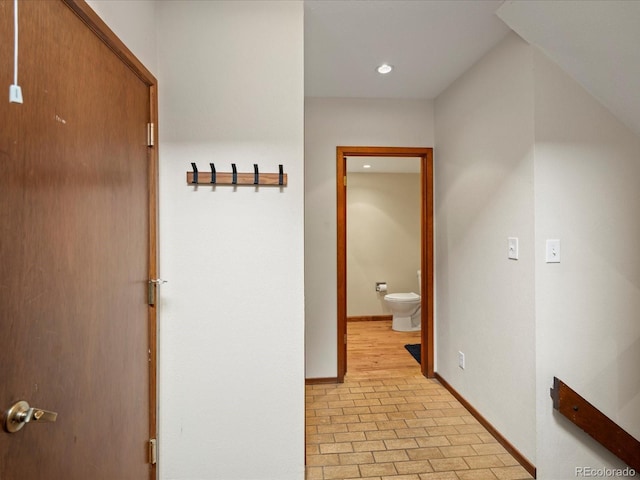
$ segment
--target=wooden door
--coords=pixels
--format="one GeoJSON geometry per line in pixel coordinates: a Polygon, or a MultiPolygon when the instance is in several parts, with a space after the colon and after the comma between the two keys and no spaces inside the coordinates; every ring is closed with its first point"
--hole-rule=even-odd
{"type": "MultiPolygon", "coordinates": [[[[147,146],[147,124],[154,111],[149,84],[123,60],[128,50],[116,42],[108,46],[98,30],[113,36],[85,4],[68,1],[19,1],[19,80],[25,102],[21,105],[0,100],[0,409],[3,413],[18,400],[58,413],[56,423],[31,422],[15,433],[0,432],[0,480],[146,480],[155,474],[148,457],[149,434],[155,431],[155,314],[146,303],[149,274],[155,272],[155,208],[150,200],[155,194],[155,155],[147,146]]],[[[3,90],[12,83],[13,49],[13,1],[0,0],[0,84],[3,90]]]]}

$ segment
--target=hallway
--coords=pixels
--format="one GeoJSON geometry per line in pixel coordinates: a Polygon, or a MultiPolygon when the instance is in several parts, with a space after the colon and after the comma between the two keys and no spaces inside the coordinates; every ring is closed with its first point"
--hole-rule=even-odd
{"type": "Polygon", "coordinates": [[[392,332],[389,321],[370,322],[349,322],[348,327],[348,373],[343,384],[307,385],[306,393],[307,480],[354,479],[384,480],[516,480],[532,478],[438,381],[421,377],[419,365],[404,348],[404,344],[420,342],[420,332],[392,332]]]}

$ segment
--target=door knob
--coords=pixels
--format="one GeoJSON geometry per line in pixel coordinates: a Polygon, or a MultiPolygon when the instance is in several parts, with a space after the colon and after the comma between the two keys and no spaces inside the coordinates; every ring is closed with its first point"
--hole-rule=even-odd
{"type": "Polygon", "coordinates": [[[30,407],[26,401],[18,401],[7,410],[5,414],[3,425],[5,430],[10,433],[14,433],[18,431],[26,424],[32,422],[40,423],[51,422],[56,422],[57,414],[58,413],[30,407]]]}

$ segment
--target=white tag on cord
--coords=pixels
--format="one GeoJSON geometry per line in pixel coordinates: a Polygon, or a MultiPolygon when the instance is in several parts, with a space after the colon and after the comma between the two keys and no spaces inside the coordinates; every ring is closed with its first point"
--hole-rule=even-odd
{"type": "Polygon", "coordinates": [[[9,99],[10,103],[17,103],[22,104],[23,102],[21,87],[17,85],[11,85],[10,88],[9,99]]]}

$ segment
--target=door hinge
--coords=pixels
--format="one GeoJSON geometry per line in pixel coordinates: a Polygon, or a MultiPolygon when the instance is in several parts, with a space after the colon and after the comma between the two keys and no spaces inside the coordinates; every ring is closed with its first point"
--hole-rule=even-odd
{"type": "Polygon", "coordinates": [[[153,306],[156,302],[156,290],[157,286],[168,282],[162,279],[157,279],[153,279],[149,280],[148,285],[148,305],[153,306]]]}
{"type": "Polygon", "coordinates": [[[347,185],[347,176],[345,175],[343,179],[344,186],[346,187],[347,185]]]}
{"type": "Polygon", "coordinates": [[[157,464],[157,440],[155,439],[150,439],[148,444],[149,450],[149,463],[153,465],[157,464]]]}
{"type": "Polygon", "coordinates": [[[155,291],[156,287],[155,282],[149,280],[148,285],[148,305],[152,306],[155,305],[155,291]]]}
{"type": "Polygon", "coordinates": [[[154,123],[147,123],[147,146],[154,146],[154,123]]]}
{"type": "Polygon", "coordinates": [[[345,333],[343,339],[345,345],[347,342],[347,334],[345,333]]]}

